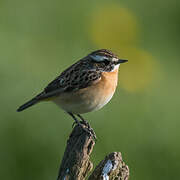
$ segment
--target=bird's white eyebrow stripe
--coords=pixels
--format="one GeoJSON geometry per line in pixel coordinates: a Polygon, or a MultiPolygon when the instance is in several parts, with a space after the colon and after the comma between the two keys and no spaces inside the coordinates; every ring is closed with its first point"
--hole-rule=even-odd
{"type": "Polygon", "coordinates": [[[95,55],[90,55],[91,58],[98,62],[103,61],[107,59],[109,59],[105,56],[95,55]]]}
{"type": "Polygon", "coordinates": [[[116,62],[117,60],[118,62],[118,58],[112,58],[112,61],[116,62]]]}

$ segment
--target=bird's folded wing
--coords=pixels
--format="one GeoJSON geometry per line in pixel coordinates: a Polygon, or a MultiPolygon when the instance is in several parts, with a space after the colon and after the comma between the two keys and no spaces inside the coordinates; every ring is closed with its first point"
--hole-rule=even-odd
{"type": "Polygon", "coordinates": [[[94,70],[90,69],[92,70],[83,70],[79,72],[80,71],[72,71],[74,72],[69,71],[65,73],[63,73],[50,83],[48,85],[44,90],[39,99],[44,99],[60,95],[61,93],[65,93],[77,91],[80,89],[85,88],[100,81],[101,77],[101,72],[94,70]]]}

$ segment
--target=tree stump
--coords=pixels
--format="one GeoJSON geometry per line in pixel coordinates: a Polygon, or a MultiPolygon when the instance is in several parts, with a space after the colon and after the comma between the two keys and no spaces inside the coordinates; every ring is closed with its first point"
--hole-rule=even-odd
{"type": "Polygon", "coordinates": [[[82,126],[76,125],[73,129],[67,141],[67,143],[63,158],[61,163],[57,180],[86,180],[84,179],[93,180],[128,180],[129,176],[129,169],[127,165],[123,162],[122,157],[120,152],[115,152],[111,153],[105,157],[105,159],[100,162],[89,177],[90,178],[87,178],[89,174],[93,167],[93,165],[91,161],[90,160],[90,155],[92,151],[95,144],[95,142],[94,138],[91,133],[88,132],[89,128],[90,128],[88,125],[82,124],[82,126]]]}

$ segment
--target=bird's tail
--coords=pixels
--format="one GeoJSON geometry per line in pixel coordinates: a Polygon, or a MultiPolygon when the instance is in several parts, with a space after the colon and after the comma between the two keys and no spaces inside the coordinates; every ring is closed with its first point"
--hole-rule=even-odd
{"type": "Polygon", "coordinates": [[[25,109],[30,107],[39,102],[41,98],[40,98],[42,94],[41,92],[40,94],[35,97],[21,106],[17,109],[17,113],[18,112],[25,110],[25,109]]]}

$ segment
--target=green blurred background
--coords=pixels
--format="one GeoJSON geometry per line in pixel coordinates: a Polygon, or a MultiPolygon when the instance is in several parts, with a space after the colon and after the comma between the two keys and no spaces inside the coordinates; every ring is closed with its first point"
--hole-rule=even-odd
{"type": "Polygon", "coordinates": [[[166,180],[179,179],[180,157],[180,120],[180,94],[180,85],[179,81],[180,73],[179,49],[180,45],[180,0],[174,0],[110,0],[73,1],[57,0],[0,0],[0,97],[1,101],[0,116],[0,179],[9,180],[30,180],[35,179],[51,180],[56,179],[60,162],[64,151],[67,138],[72,129],[72,119],[56,106],[50,102],[39,104],[21,113],[16,112],[17,107],[38,93],[61,72],[72,63],[94,50],[104,48],[110,49],[121,57],[129,60],[128,64],[123,64],[120,69],[119,84],[115,95],[109,104],[99,111],[85,115],[96,132],[98,140],[91,157],[95,166],[107,154],[114,151],[122,151],[123,158],[130,168],[131,180],[144,180],[161,179],[166,180]]]}

